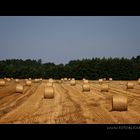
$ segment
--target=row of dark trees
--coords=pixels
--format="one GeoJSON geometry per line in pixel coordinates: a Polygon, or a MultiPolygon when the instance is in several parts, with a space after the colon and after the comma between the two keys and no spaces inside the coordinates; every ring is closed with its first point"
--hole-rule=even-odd
{"type": "Polygon", "coordinates": [[[21,78],[30,78],[28,77],[35,78],[40,78],[40,77],[48,79],[49,78],[59,79],[63,77],[67,77],[71,78],[73,77],[77,79],[87,78],[92,80],[106,77],[107,78],[112,77],[113,79],[120,80],[135,80],[139,78],[140,76],[140,56],[136,56],[138,57],[132,57],[131,59],[123,58],[101,58],[103,59],[98,58],[86,59],[78,60],[74,60],[70,61],[67,65],[61,64],[57,65],[53,63],[42,63],[41,59],[37,60],[33,60],[27,59],[28,60],[16,59],[4,60],[0,61],[0,77],[2,78],[6,77],[21,78]]]}

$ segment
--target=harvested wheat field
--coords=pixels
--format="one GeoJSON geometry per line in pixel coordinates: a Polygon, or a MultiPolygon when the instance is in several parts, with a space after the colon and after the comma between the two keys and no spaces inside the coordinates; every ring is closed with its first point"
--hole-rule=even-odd
{"type": "Polygon", "coordinates": [[[4,86],[0,86],[0,124],[7,124],[11,123],[18,124],[76,124],[140,124],[140,86],[137,81],[116,81],[114,80],[110,81],[106,80],[101,83],[97,80],[95,81],[89,80],[88,83],[90,90],[83,91],[83,80],[76,80],[76,85],[72,86],[70,81],[66,79],[62,82],[61,80],[52,80],[53,84],[49,86],[47,84],[50,80],[38,80],[36,83],[36,80],[32,80],[32,84],[30,86],[26,85],[25,79],[19,79],[19,83],[16,83],[14,79],[6,82],[4,86]],[[17,84],[23,87],[22,92],[16,92],[16,88],[17,84]],[[127,82],[133,83],[133,88],[127,88],[127,82]],[[49,96],[50,98],[45,98],[49,96]]]}

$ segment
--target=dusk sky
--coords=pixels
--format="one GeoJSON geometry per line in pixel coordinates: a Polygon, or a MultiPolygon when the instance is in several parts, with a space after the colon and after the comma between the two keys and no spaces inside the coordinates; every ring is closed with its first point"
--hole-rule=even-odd
{"type": "Polygon", "coordinates": [[[53,62],[56,64],[62,63],[66,64],[71,60],[86,58],[99,57],[124,57],[128,58],[135,57],[140,54],[140,16],[0,16],[0,60],[11,59],[42,59],[43,63],[48,62],[53,62]]]}

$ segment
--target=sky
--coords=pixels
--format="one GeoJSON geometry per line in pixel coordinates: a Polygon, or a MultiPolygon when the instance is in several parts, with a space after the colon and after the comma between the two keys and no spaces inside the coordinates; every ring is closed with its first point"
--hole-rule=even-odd
{"type": "Polygon", "coordinates": [[[116,57],[120,58],[123,57],[128,58],[135,57],[140,54],[140,16],[0,16],[0,60],[11,59],[37,59],[35,60],[42,59],[42,63],[52,62],[56,64],[60,64],[61,63],[65,64],[72,60],[87,58],[100,57],[100,58],[104,57],[108,58],[111,57],[115,58],[116,57]]]}

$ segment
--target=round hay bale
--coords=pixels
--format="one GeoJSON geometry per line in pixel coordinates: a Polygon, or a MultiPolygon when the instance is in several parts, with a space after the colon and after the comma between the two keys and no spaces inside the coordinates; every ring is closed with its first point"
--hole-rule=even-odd
{"type": "Polygon", "coordinates": [[[42,78],[40,78],[36,80],[38,81],[36,82],[42,82],[42,78]]]}
{"type": "Polygon", "coordinates": [[[102,84],[103,83],[103,79],[99,79],[99,84],[102,84]]]}
{"type": "Polygon", "coordinates": [[[30,81],[33,79],[29,78],[30,81]]]}
{"type": "Polygon", "coordinates": [[[40,81],[37,79],[35,79],[34,82],[37,83],[40,81]]]}
{"type": "Polygon", "coordinates": [[[71,80],[70,82],[71,86],[75,86],[76,85],[76,81],[75,80],[71,80]]]}
{"type": "Polygon", "coordinates": [[[109,81],[112,81],[112,78],[109,78],[109,81]]]}
{"type": "Polygon", "coordinates": [[[109,88],[108,84],[105,84],[101,85],[101,92],[108,92],[109,88]]]}
{"type": "Polygon", "coordinates": [[[53,83],[51,82],[47,82],[47,84],[45,84],[49,87],[52,87],[53,85],[53,83]]]}
{"type": "Polygon", "coordinates": [[[60,83],[63,83],[64,79],[62,78],[61,77],[60,83]]]}
{"type": "Polygon", "coordinates": [[[82,89],[83,87],[83,92],[89,92],[90,91],[90,87],[89,84],[83,84],[82,89]]]}
{"type": "Polygon", "coordinates": [[[54,98],[54,91],[53,87],[45,87],[45,89],[44,98],[45,98],[49,99],[54,98]]]}
{"type": "Polygon", "coordinates": [[[0,80],[0,86],[5,86],[6,84],[5,80],[0,80]]]}
{"type": "Polygon", "coordinates": [[[140,85],[140,77],[138,80],[138,84],[140,85]]]}
{"type": "Polygon", "coordinates": [[[54,81],[51,77],[48,81],[51,83],[55,82],[54,81]]]}
{"type": "Polygon", "coordinates": [[[7,81],[10,82],[12,80],[9,78],[7,78],[7,81]]]}
{"type": "Polygon", "coordinates": [[[23,85],[18,84],[16,87],[16,92],[19,93],[23,93],[23,85]]]}
{"type": "Polygon", "coordinates": [[[26,81],[26,86],[31,86],[32,82],[29,80],[26,81]]]}
{"type": "Polygon", "coordinates": [[[70,79],[73,80],[75,80],[75,78],[70,79]]]}
{"type": "Polygon", "coordinates": [[[38,79],[41,81],[44,79],[40,78],[38,79]]]}
{"type": "Polygon", "coordinates": [[[64,78],[64,81],[67,81],[67,78],[64,78]]]}
{"type": "Polygon", "coordinates": [[[112,99],[112,111],[127,111],[127,96],[121,95],[114,95],[112,99]]]}
{"type": "Polygon", "coordinates": [[[127,85],[127,89],[133,89],[134,87],[134,83],[128,82],[127,85]]]}
{"type": "Polygon", "coordinates": [[[83,82],[84,84],[88,84],[90,82],[88,80],[84,80],[83,82]]]}
{"type": "Polygon", "coordinates": [[[15,82],[18,83],[19,83],[19,79],[15,79],[15,82]]]}
{"type": "Polygon", "coordinates": [[[106,78],[103,78],[103,81],[106,81],[106,78]]]}

